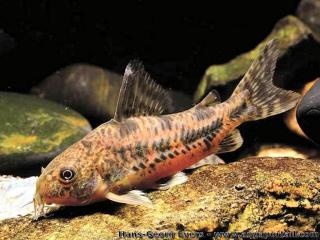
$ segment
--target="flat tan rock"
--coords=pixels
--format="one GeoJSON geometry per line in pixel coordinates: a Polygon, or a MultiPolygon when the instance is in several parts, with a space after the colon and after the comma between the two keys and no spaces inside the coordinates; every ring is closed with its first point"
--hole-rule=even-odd
{"type": "Polygon", "coordinates": [[[0,222],[1,239],[118,239],[119,231],[148,233],[146,231],[163,232],[173,231],[178,239],[177,231],[224,231],[237,232],[241,231],[258,232],[305,231],[315,231],[316,226],[320,219],[320,177],[320,162],[313,160],[307,160],[295,158],[260,158],[252,157],[230,164],[204,167],[192,173],[187,183],[173,188],[167,191],[155,191],[148,194],[154,203],[154,210],[138,206],[127,206],[109,202],[100,203],[85,207],[67,208],[56,213],[48,219],[44,219],[34,222],[28,217],[6,220],[0,222]]]}
{"type": "Polygon", "coordinates": [[[320,152],[319,150],[315,148],[298,146],[294,145],[284,144],[261,144],[253,154],[258,157],[281,157],[300,158],[307,159],[320,160],[320,152]]]}

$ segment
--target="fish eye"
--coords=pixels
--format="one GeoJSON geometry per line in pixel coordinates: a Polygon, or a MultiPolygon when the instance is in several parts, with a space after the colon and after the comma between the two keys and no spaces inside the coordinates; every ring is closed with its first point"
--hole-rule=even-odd
{"type": "Polygon", "coordinates": [[[76,174],[74,169],[70,168],[65,168],[60,171],[60,180],[64,183],[69,183],[75,180],[75,178],[76,174]]]}

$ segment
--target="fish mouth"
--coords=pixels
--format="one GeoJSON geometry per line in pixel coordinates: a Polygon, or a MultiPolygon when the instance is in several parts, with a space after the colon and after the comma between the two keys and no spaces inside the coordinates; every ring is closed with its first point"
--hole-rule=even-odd
{"type": "Polygon", "coordinates": [[[54,204],[47,205],[43,200],[43,198],[37,193],[36,193],[33,200],[34,207],[34,211],[33,220],[37,220],[41,217],[45,217],[50,213],[59,209],[60,207],[60,205],[54,204]]]}

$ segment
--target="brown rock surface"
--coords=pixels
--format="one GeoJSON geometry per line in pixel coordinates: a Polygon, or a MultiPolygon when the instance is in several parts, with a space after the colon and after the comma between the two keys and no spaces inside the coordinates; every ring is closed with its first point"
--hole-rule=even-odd
{"type": "Polygon", "coordinates": [[[258,232],[303,231],[314,231],[320,219],[320,177],[320,163],[314,160],[307,160],[295,158],[260,158],[252,157],[230,164],[204,167],[193,172],[187,183],[173,188],[167,191],[155,191],[148,194],[154,203],[154,209],[134,206],[121,206],[115,203],[105,202],[85,207],[67,208],[56,213],[50,218],[32,222],[29,217],[0,221],[0,239],[117,239],[118,231],[136,232],[159,231],[172,231],[176,232],[180,230],[201,231],[224,231],[237,232],[241,231],[258,232]]]}

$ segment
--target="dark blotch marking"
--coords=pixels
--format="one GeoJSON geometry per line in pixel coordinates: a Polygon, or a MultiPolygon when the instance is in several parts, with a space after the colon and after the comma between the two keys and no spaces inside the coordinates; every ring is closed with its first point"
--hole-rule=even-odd
{"type": "Polygon", "coordinates": [[[139,165],[138,165],[141,169],[145,169],[146,167],[143,163],[139,163],[139,165]]]}
{"type": "Polygon", "coordinates": [[[205,150],[209,150],[210,149],[212,145],[211,142],[206,139],[203,140],[206,145],[207,149],[205,150]]]}
{"type": "Polygon", "coordinates": [[[165,125],[165,129],[169,129],[171,132],[172,128],[171,123],[171,118],[168,116],[166,116],[161,119],[163,120],[165,125]]]}
{"type": "Polygon", "coordinates": [[[164,146],[165,150],[167,150],[171,149],[171,138],[169,137],[166,142],[164,146]]]}
{"type": "Polygon", "coordinates": [[[214,137],[210,134],[205,137],[209,140],[208,141],[212,142],[213,138],[214,137]]]}
{"type": "Polygon", "coordinates": [[[190,142],[193,142],[197,140],[198,133],[199,132],[193,129],[191,133],[190,140],[190,142]]]}
{"type": "Polygon", "coordinates": [[[163,161],[167,159],[167,157],[163,154],[161,154],[160,157],[163,161]]]}
{"type": "Polygon", "coordinates": [[[154,170],[155,170],[156,166],[154,163],[151,163],[149,166],[154,170]]]}
{"type": "Polygon", "coordinates": [[[159,142],[157,150],[163,152],[161,151],[165,151],[164,144],[164,140],[165,139],[161,138],[160,142],[159,142]]]}
{"type": "Polygon", "coordinates": [[[245,111],[247,107],[247,105],[245,101],[243,101],[241,105],[236,107],[233,109],[232,110],[230,113],[230,118],[235,119],[239,118],[245,111]]]}
{"type": "Polygon", "coordinates": [[[179,154],[180,153],[176,150],[174,150],[174,153],[177,157],[179,154]]]}
{"type": "Polygon", "coordinates": [[[167,150],[171,149],[171,139],[169,138],[166,140],[162,138],[158,143],[156,142],[153,143],[152,146],[153,149],[159,152],[165,152],[167,150]]]}
{"type": "Polygon", "coordinates": [[[127,161],[128,161],[128,160],[125,155],[126,149],[124,147],[120,147],[122,148],[119,148],[118,153],[119,153],[122,160],[127,161]]]}
{"type": "Polygon", "coordinates": [[[62,187],[59,192],[59,196],[62,197],[64,196],[65,192],[65,191],[62,187]]]}
{"type": "Polygon", "coordinates": [[[132,170],[137,171],[139,171],[139,168],[135,166],[132,168],[132,170]]]}
{"type": "Polygon", "coordinates": [[[110,180],[111,178],[111,174],[108,173],[104,176],[104,180],[110,180]]]}
{"type": "Polygon", "coordinates": [[[184,154],[188,153],[183,149],[180,151],[184,154]]]}
{"type": "Polygon", "coordinates": [[[140,158],[144,158],[144,150],[141,144],[141,142],[137,143],[137,144],[135,148],[136,155],[140,157],[140,158]]]}
{"type": "Polygon", "coordinates": [[[161,121],[161,125],[162,131],[165,131],[166,130],[165,126],[165,122],[163,121],[161,121]]]}
{"type": "Polygon", "coordinates": [[[174,154],[170,153],[167,155],[172,159],[175,157],[174,154]]]}
{"type": "Polygon", "coordinates": [[[181,136],[180,141],[185,145],[187,145],[193,143],[199,139],[204,137],[208,137],[210,142],[211,141],[212,141],[214,137],[221,128],[223,124],[221,118],[217,118],[211,125],[204,126],[201,128],[197,130],[197,129],[188,130],[184,130],[181,132],[181,136]]]}
{"type": "Polygon", "coordinates": [[[218,132],[221,128],[223,124],[222,121],[221,117],[220,119],[219,117],[217,120],[212,123],[210,128],[208,132],[207,131],[206,135],[210,132],[214,133],[218,132]]]}
{"type": "Polygon", "coordinates": [[[192,149],[187,145],[185,146],[188,151],[190,151],[192,149]]]}
{"type": "Polygon", "coordinates": [[[207,117],[202,109],[199,110],[199,109],[194,112],[194,113],[198,121],[202,121],[206,119],[206,117],[207,117]]]}
{"type": "Polygon", "coordinates": [[[163,162],[162,161],[162,160],[158,158],[156,158],[153,160],[157,163],[163,162]]]}
{"type": "Polygon", "coordinates": [[[80,141],[82,142],[83,146],[89,150],[91,149],[92,143],[92,142],[84,140],[80,141]]]}

